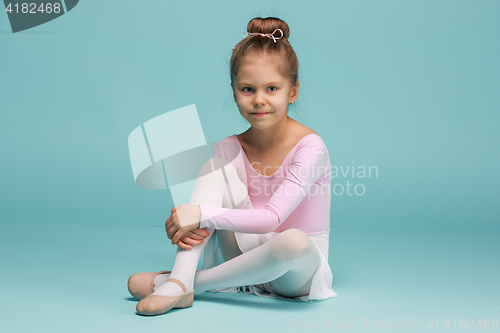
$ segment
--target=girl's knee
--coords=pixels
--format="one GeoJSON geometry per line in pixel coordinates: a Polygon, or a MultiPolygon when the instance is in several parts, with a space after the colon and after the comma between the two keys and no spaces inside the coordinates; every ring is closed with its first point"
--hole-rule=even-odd
{"type": "Polygon", "coordinates": [[[280,260],[295,259],[310,255],[314,249],[313,247],[314,245],[307,234],[302,231],[298,229],[289,229],[274,237],[271,241],[272,250],[272,254],[276,259],[280,260]]]}

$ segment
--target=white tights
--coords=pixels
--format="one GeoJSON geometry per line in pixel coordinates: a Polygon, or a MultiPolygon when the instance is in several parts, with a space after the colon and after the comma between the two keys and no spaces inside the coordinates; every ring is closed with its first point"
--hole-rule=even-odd
{"type": "MultiPolygon", "coordinates": [[[[213,289],[259,284],[269,282],[274,291],[284,296],[292,297],[303,296],[309,293],[313,275],[319,265],[320,255],[312,240],[303,232],[297,229],[290,229],[281,233],[262,245],[242,254],[238,247],[232,231],[218,230],[216,234],[218,238],[222,254],[225,262],[217,266],[208,269],[196,271],[198,262],[209,239],[213,235],[214,229],[206,229],[210,234],[203,243],[188,250],[178,248],[171,274],[160,274],[155,279],[155,290],[154,295],[176,295],[183,292],[177,284],[171,282],[165,283],[167,279],[171,277],[182,281],[188,290],[194,289],[196,295],[213,289]]],[[[227,208],[233,208],[249,195],[246,188],[240,180],[234,166],[229,163],[224,168],[224,174],[221,169],[216,170],[214,165],[219,163],[221,159],[210,159],[203,167],[197,180],[190,199],[189,204],[197,205],[204,204],[227,208]]]]}

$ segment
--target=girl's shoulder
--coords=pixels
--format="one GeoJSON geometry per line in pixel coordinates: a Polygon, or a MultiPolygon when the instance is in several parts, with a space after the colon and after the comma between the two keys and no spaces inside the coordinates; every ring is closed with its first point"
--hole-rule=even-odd
{"type": "Polygon", "coordinates": [[[296,144],[297,144],[302,141],[304,142],[313,143],[315,142],[321,145],[325,145],[322,139],[317,132],[316,132],[312,129],[304,125],[297,122],[296,123],[295,136],[294,140],[296,144]],[[310,135],[313,134],[315,135],[310,135]]]}
{"type": "Polygon", "coordinates": [[[319,134],[307,126],[300,124],[296,141],[297,142],[295,151],[295,155],[300,154],[302,158],[307,158],[315,156],[325,156],[329,161],[329,155],[328,150],[326,144],[319,134]]]}
{"type": "Polygon", "coordinates": [[[300,140],[304,137],[310,134],[315,134],[319,136],[315,131],[307,126],[302,124],[297,121],[292,119],[292,128],[293,128],[292,132],[297,134],[296,135],[296,140],[300,140]]]}

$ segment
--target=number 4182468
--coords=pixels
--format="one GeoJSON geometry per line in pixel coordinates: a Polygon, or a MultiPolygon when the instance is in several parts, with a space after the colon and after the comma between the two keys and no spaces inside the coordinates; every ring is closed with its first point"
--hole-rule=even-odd
{"type": "Polygon", "coordinates": [[[452,320],[448,319],[443,326],[444,327],[450,329],[450,328],[457,329],[457,328],[462,329],[498,329],[498,319],[488,320],[490,319],[480,320],[476,322],[472,319],[467,320],[465,319],[460,319],[458,323],[458,328],[456,319],[452,320]]]}
{"type": "Polygon", "coordinates": [[[37,9],[37,4],[33,3],[27,4],[29,3],[23,3],[19,4],[17,3],[12,6],[12,3],[8,3],[10,4],[6,7],[6,11],[9,13],[15,12],[16,14],[21,12],[26,14],[47,13],[60,13],[61,9],[61,3],[41,3],[37,9]]]}

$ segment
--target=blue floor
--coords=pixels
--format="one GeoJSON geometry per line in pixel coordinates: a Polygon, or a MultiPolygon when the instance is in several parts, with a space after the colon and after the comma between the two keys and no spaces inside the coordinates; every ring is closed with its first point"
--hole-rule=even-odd
{"type": "Polygon", "coordinates": [[[454,229],[416,230],[394,231],[370,229],[332,232],[329,262],[334,274],[334,289],[338,294],[337,298],[306,303],[277,300],[242,294],[205,293],[196,297],[192,308],[174,310],[164,315],[153,317],[141,317],[134,312],[137,300],[129,295],[126,285],[128,277],[135,272],[170,269],[175,248],[169,244],[162,226],[119,222],[77,221],[63,225],[57,221],[18,221],[11,224],[3,223],[0,237],[2,277],[2,332],[175,332],[237,332],[308,330],[374,331],[400,328],[405,331],[428,331],[432,322],[432,332],[460,332],[460,319],[468,327],[489,322],[491,332],[495,331],[492,320],[500,318],[500,271],[498,263],[499,244],[497,227],[476,230],[454,229]]]}

